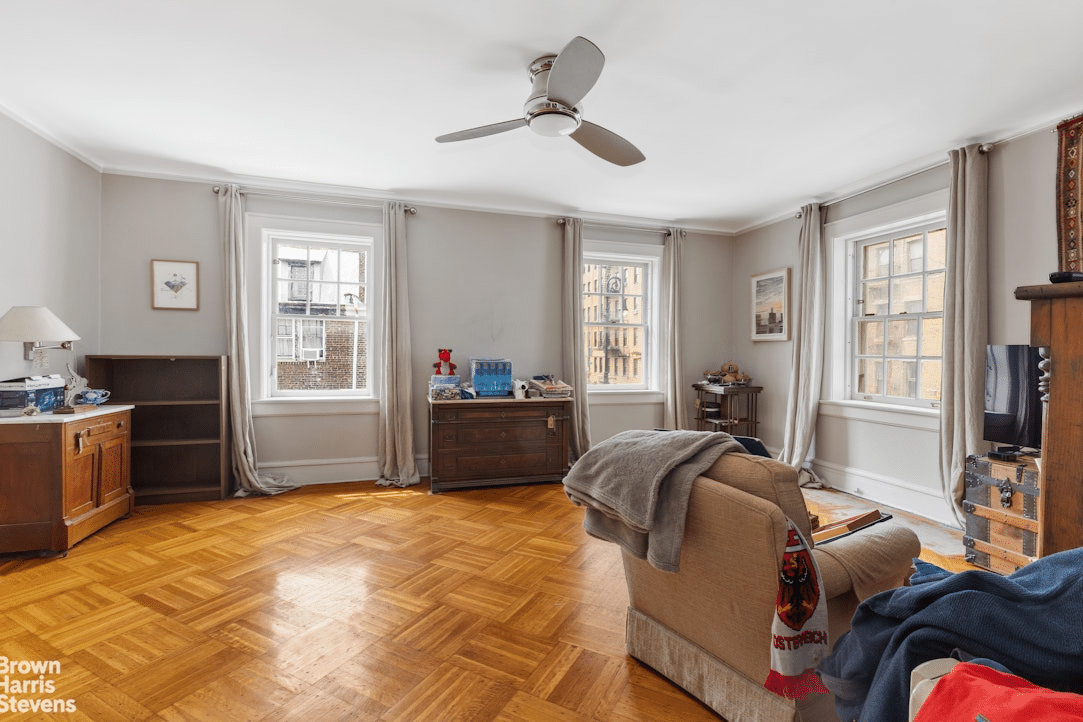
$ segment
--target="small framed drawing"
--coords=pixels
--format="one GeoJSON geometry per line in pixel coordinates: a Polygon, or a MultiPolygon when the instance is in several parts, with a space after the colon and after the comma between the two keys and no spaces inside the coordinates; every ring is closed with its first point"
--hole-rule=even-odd
{"type": "Polygon", "coordinates": [[[790,340],[790,306],[789,302],[790,280],[790,269],[786,268],[751,276],[751,341],[790,340]]]}
{"type": "Polygon", "coordinates": [[[152,308],[157,309],[182,310],[199,310],[199,293],[198,262],[169,260],[151,260],[152,288],[152,308]]]}

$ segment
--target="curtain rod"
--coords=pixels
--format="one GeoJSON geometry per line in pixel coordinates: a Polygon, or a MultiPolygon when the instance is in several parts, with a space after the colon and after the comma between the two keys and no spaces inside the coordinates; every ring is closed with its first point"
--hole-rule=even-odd
{"type": "MultiPolygon", "coordinates": [[[[252,195],[281,198],[288,200],[309,201],[330,204],[376,208],[383,208],[383,203],[366,199],[354,199],[346,197],[326,196],[311,194],[306,194],[266,189],[240,189],[240,193],[247,195],[252,195]]],[[[417,215],[417,207],[410,206],[404,206],[404,213],[412,215],[417,215]]],[[[211,188],[216,195],[219,191],[221,186],[216,185],[211,188]]]]}
{"type": "MultiPolygon", "coordinates": [[[[948,163],[950,161],[942,161],[932,165],[916,170],[900,177],[889,180],[859,191],[843,196],[823,201],[820,205],[825,207],[858,197],[859,196],[876,190],[937,168],[948,163]]],[[[995,143],[984,143],[978,146],[979,153],[984,154],[990,153],[995,147],[995,143]]],[[[795,219],[801,219],[803,216],[802,210],[798,210],[795,214],[795,219]]]]}
{"type": "MultiPolygon", "coordinates": [[[[602,222],[588,221],[583,221],[583,225],[611,229],[622,229],[660,233],[666,236],[671,235],[671,231],[667,228],[634,225],[630,224],[610,224],[602,222]]],[[[556,219],[556,223],[560,225],[564,225],[567,219],[562,217],[556,219]]],[[[685,229],[679,229],[682,237],[686,235],[685,229]]]]}

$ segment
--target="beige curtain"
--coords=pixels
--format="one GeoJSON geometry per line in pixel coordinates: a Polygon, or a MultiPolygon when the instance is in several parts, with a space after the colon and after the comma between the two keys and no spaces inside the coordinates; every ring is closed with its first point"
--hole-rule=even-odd
{"type": "Polygon", "coordinates": [[[580,219],[566,218],[563,225],[562,311],[563,355],[563,367],[567,375],[566,382],[573,386],[574,394],[571,413],[570,456],[573,462],[585,453],[591,446],[589,427],[589,407],[587,401],[587,374],[583,319],[582,287],[583,261],[582,223],[580,219]]]}
{"type": "Polygon", "coordinates": [[[980,450],[983,445],[984,389],[985,354],[988,335],[988,265],[987,254],[988,196],[988,159],[977,144],[949,152],[951,168],[947,230],[947,252],[943,334],[944,338],[940,430],[940,465],[944,498],[952,508],[961,526],[965,526],[965,517],[962,507],[966,455],[980,450]]]}
{"type": "Polygon", "coordinates": [[[674,227],[669,230],[664,246],[662,268],[663,276],[662,345],[660,357],[664,374],[664,410],[663,427],[669,429],[685,429],[688,425],[685,385],[686,380],[682,376],[683,367],[681,355],[680,271],[684,231],[674,227]]]}
{"type": "Polygon", "coordinates": [[[409,299],[407,273],[407,243],[405,205],[400,202],[387,202],[384,207],[384,271],[381,285],[382,331],[382,374],[378,445],[379,485],[403,487],[418,484],[420,480],[415,458],[412,412],[412,384],[409,299]]]}
{"type": "Polygon", "coordinates": [[[799,266],[795,274],[797,287],[790,309],[793,333],[792,366],[784,433],[784,444],[778,460],[800,469],[805,465],[815,434],[821,390],[826,319],[826,252],[820,205],[809,204],[802,207],[802,226],[799,236],[799,266]]]}
{"type": "Polygon", "coordinates": [[[251,387],[247,338],[247,306],[244,198],[236,184],[220,185],[217,190],[219,209],[220,233],[224,249],[226,273],[228,366],[229,380],[229,406],[232,464],[233,473],[239,488],[237,496],[279,493],[296,487],[284,476],[258,472],[258,461],[251,405],[251,387]]]}

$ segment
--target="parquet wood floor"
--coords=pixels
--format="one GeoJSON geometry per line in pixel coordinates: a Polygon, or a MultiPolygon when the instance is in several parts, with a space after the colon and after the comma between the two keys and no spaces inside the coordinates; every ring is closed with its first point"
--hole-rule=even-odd
{"type": "Polygon", "coordinates": [[[0,561],[0,696],[72,700],[75,712],[11,714],[0,705],[0,720],[269,722],[278,720],[416,722],[718,722],[719,717],[671,683],[625,655],[623,640],[627,596],[618,549],[584,535],[581,514],[556,483],[428,495],[426,486],[389,490],[367,482],[302,488],[279,496],[143,507],[74,547],[65,557],[0,561]],[[37,680],[49,694],[5,687],[3,660],[56,661],[60,666],[42,674],[9,672],[8,680],[37,680]]]}
{"type": "Polygon", "coordinates": [[[717,722],[719,717],[660,676],[626,656],[623,644],[626,593],[618,549],[584,535],[581,514],[556,483],[428,495],[426,487],[387,489],[365,482],[302,488],[279,496],[143,507],[74,547],[65,557],[0,561],[0,661],[56,661],[60,667],[43,674],[9,673],[8,680],[37,680],[43,687],[12,697],[72,700],[75,712],[0,714],[2,720],[205,721],[354,720],[388,722],[717,722]]]}

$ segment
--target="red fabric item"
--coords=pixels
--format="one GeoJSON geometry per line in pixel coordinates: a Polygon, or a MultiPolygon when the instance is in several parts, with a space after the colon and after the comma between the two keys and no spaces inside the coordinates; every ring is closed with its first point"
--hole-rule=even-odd
{"type": "Polygon", "coordinates": [[[960,663],[939,680],[915,717],[914,722],[972,722],[985,719],[989,722],[1038,722],[1055,720],[1059,722],[1083,721],[1083,695],[1055,691],[1037,686],[1017,676],[1003,673],[990,667],[978,664],[960,663]]]}
{"type": "Polygon", "coordinates": [[[774,670],[770,671],[764,687],[780,696],[791,699],[802,699],[810,695],[820,693],[831,694],[815,671],[810,669],[796,676],[785,676],[774,670]]]}

